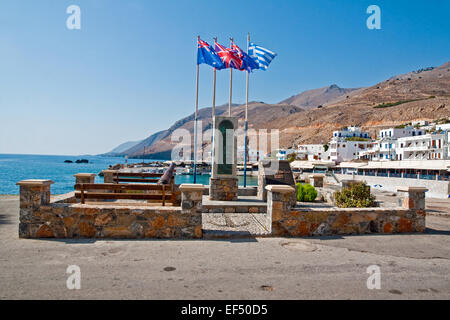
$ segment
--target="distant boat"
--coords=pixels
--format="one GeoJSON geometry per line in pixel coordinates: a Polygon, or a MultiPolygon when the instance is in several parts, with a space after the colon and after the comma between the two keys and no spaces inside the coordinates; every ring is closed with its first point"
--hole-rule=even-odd
{"type": "Polygon", "coordinates": [[[73,163],[73,161],[71,160],[65,160],[64,163],[73,163]]]}
{"type": "Polygon", "coordinates": [[[74,162],[78,164],[81,163],[88,163],[90,162],[86,159],[79,159],[74,162]]]}

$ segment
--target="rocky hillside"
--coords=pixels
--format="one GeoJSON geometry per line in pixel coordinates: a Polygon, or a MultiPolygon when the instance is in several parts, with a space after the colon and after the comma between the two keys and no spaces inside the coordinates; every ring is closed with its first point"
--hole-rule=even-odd
{"type": "Polygon", "coordinates": [[[268,122],[266,127],[282,129],[281,144],[286,147],[301,143],[325,143],[330,139],[332,131],[344,126],[353,125],[361,126],[375,136],[378,130],[416,120],[433,120],[450,116],[450,62],[436,68],[428,68],[392,77],[371,87],[352,91],[345,99],[320,108],[311,109],[302,113],[268,122]]]}
{"type": "MultiPolygon", "coordinates": [[[[142,157],[145,146],[146,158],[163,159],[170,159],[172,147],[177,143],[171,141],[171,136],[174,131],[178,129],[187,129],[193,136],[194,128],[194,114],[192,114],[176,122],[168,129],[156,133],[143,140],[138,144],[129,149],[119,153],[109,153],[105,155],[114,155],[118,156],[127,155],[130,157],[142,157]]],[[[248,109],[249,123],[250,128],[253,126],[258,128],[263,127],[267,121],[273,121],[281,117],[287,117],[295,113],[304,112],[304,109],[294,106],[278,104],[267,104],[260,102],[251,102],[248,109]]],[[[212,125],[211,116],[212,108],[203,108],[199,110],[199,119],[202,123],[202,127],[203,131],[210,129],[212,125]]],[[[245,105],[232,105],[232,116],[238,117],[242,126],[245,113],[245,105]]],[[[216,106],[216,115],[226,114],[228,111],[228,105],[216,106]]]]}
{"type": "MultiPolygon", "coordinates": [[[[433,120],[450,116],[450,62],[439,67],[421,69],[406,74],[395,76],[368,88],[352,89],[346,89],[333,85],[324,88],[309,90],[282,101],[278,104],[267,104],[260,102],[253,102],[249,104],[249,127],[257,129],[280,129],[281,147],[289,147],[301,143],[325,143],[329,141],[332,131],[348,125],[354,125],[361,126],[375,136],[380,129],[416,120],[433,120]]],[[[127,150],[121,152],[115,155],[128,155],[132,157],[141,157],[145,146],[148,157],[169,160],[173,144],[170,140],[172,132],[180,127],[193,132],[194,122],[194,114],[178,121],[168,129],[154,134],[127,150]]],[[[203,131],[211,128],[211,108],[204,108],[199,110],[199,118],[203,124],[203,131]]],[[[245,105],[234,105],[232,109],[232,115],[239,117],[241,126],[243,124],[245,105]]],[[[224,114],[228,109],[227,104],[216,108],[216,115],[224,114]]]]}
{"type": "Polygon", "coordinates": [[[326,105],[345,99],[349,93],[359,89],[360,88],[341,88],[335,84],[333,85],[317,89],[309,90],[303,92],[299,94],[293,96],[280,102],[280,104],[287,104],[296,106],[308,109],[326,105]]]}

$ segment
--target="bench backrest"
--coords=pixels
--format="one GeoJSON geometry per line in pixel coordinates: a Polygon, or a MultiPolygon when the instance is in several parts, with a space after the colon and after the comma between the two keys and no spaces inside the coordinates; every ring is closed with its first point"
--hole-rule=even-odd
{"type": "Polygon", "coordinates": [[[113,178],[114,183],[154,183],[156,184],[163,175],[162,173],[136,173],[118,172],[114,173],[113,178]]]}
{"type": "Polygon", "coordinates": [[[162,203],[163,207],[168,202],[175,203],[175,196],[173,183],[168,185],[156,184],[126,184],[108,183],[104,184],[88,183],[75,184],[75,198],[80,199],[82,204],[84,204],[86,199],[107,200],[121,199],[138,200],[154,200],[162,203]],[[147,193],[147,191],[158,191],[153,193],[147,193]]]}

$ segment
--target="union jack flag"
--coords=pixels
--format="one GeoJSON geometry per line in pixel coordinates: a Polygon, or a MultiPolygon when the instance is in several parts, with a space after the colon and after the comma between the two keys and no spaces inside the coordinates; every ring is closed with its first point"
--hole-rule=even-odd
{"type": "Polygon", "coordinates": [[[229,48],[227,48],[215,42],[215,50],[224,64],[226,69],[227,68],[232,68],[236,69],[241,70],[243,62],[241,58],[239,56],[235,51],[229,48]]]}

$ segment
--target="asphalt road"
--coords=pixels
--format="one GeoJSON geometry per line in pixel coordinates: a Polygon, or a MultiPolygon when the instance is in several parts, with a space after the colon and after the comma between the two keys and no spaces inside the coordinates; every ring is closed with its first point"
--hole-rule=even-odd
{"type": "Polygon", "coordinates": [[[292,239],[276,238],[261,238],[236,240],[201,240],[183,241],[149,240],[136,241],[112,240],[105,241],[87,240],[30,240],[18,238],[18,196],[0,196],[0,299],[238,299],[450,299],[450,218],[443,216],[427,216],[427,234],[353,236],[292,239]],[[78,265],[81,271],[81,290],[68,290],[66,284],[69,275],[65,272],[69,265],[78,265]],[[367,268],[372,265],[379,265],[381,273],[381,289],[367,289],[368,276],[367,268]]]}

